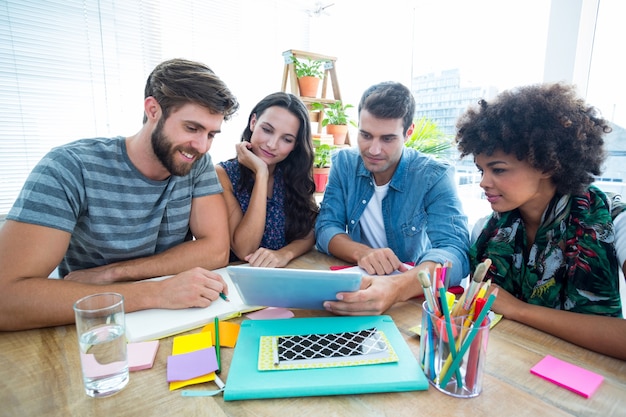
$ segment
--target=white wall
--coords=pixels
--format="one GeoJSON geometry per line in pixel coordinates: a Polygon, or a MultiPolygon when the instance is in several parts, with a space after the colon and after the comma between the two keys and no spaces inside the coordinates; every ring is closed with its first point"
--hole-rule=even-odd
{"type": "MultiPolygon", "coordinates": [[[[243,51],[231,51],[228,60],[216,59],[214,68],[234,90],[241,102],[241,108],[238,116],[224,126],[223,132],[214,143],[210,153],[216,162],[235,156],[234,145],[238,141],[252,107],[265,95],[280,89],[283,73],[282,52],[291,49],[307,51],[337,57],[337,73],[343,102],[353,104],[355,108],[348,110],[352,117],[356,119],[356,107],[362,93],[370,85],[383,81],[392,80],[401,82],[410,87],[411,78],[413,6],[410,0],[387,0],[385,4],[372,0],[327,0],[322,5],[333,4],[318,16],[309,16],[307,11],[316,9],[316,0],[282,1],[266,1],[242,0],[245,7],[241,9],[243,51]],[[256,75],[254,79],[247,78],[248,74],[256,75]]],[[[355,137],[355,129],[351,127],[351,137],[355,137]]]]}
{"type": "MultiPolygon", "coordinates": [[[[226,83],[240,101],[240,110],[231,120],[223,123],[222,132],[214,141],[210,153],[216,163],[235,156],[235,144],[239,142],[249,114],[254,105],[266,95],[280,90],[284,64],[282,52],[289,49],[308,49],[309,32],[308,27],[309,18],[306,12],[308,1],[300,0],[234,0],[227,2],[219,2],[223,6],[236,7],[239,21],[237,27],[232,27],[219,39],[208,39],[205,51],[196,49],[190,52],[203,62],[207,62],[226,83]]],[[[204,19],[210,24],[211,16],[198,17],[204,19]]]]}
{"type": "Polygon", "coordinates": [[[224,124],[210,151],[215,162],[231,158],[252,107],[263,97],[281,89],[284,64],[283,51],[294,49],[338,56],[338,74],[344,101],[356,105],[365,87],[382,80],[394,79],[408,84],[410,80],[411,30],[411,2],[407,0],[389,0],[384,5],[374,0],[331,0],[322,2],[331,5],[319,18],[307,12],[315,8],[318,0],[244,0],[188,2],[184,0],[67,0],[63,2],[25,2],[6,0],[0,10],[0,50],[6,51],[7,60],[0,75],[0,97],[16,99],[6,108],[12,110],[0,120],[0,184],[0,215],[7,212],[31,169],[50,148],[84,137],[132,135],[141,128],[143,93],[146,77],[158,62],[177,57],[197,60],[208,64],[227,84],[240,101],[240,110],[232,119],[224,124]]]}

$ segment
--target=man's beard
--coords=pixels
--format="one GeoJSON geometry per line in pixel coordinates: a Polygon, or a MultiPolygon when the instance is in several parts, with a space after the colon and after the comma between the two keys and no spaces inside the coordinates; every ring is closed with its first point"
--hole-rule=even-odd
{"type": "Polygon", "coordinates": [[[171,175],[180,176],[186,176],[191,170],[196,161],[198,161],[200,155],[193,149],[186,149],[178,147],[173,147],[170,140],[163,132],[163,120],[161,118],[152,134],[151,140],[153,151],[163,166],[169,171],[171,175]],[[197,156],[192,163],[175,163],[177,155],[181,150],[186,153],[197,156]]]}

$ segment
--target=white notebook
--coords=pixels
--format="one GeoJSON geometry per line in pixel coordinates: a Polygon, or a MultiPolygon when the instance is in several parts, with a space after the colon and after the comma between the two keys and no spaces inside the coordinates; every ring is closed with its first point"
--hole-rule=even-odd
{"type": "MultiPolygon", "coordinates": [[[[169,309],[152,309],[139,311],[126,314],[126,335],[128,342],[137,342],[158,339],[201,327],[213,321],[215,317],[226,319],[238,316],[243,312],[257,310],[263,307],[248,306],[244,304],[224,267],[213,271],[221,275],[229,287],[228,302],[219,298],[205,308],[193,308],[173,310],[169,309]]],[[[167,279],[171,277],[159,277],[152,280],[167,279]]]]}

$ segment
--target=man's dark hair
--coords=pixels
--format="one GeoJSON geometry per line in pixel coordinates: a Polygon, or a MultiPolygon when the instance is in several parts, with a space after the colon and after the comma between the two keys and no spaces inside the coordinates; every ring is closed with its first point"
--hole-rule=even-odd
{"type": "MultiPolygon", "coordinates": [[[[201,63],[182,59],[172,59],[161,63],[153,70],[146,82],[144,98],[153,96],[160,106],[165,120],[170,113],[188,103],[195,103],[204,107],[214,114],[222,114],[227,121],[237,110],[239,106],[238,101],[225,84],[209,67],[201,63]]],[[[147,122],[147,117],[144,115],[143,123],[147,122]]]]}
{"type": "Polygon", "coordinates": [[[414,98],[410,90],[405,86],[397,82],[386,81],[369,87],[363,94],[358,106],[359,116],[362,110],[366,110],[377,118],[384,119],[403,119],[403,132],[405,135],[413,122],[416,104],[414,98]]]}

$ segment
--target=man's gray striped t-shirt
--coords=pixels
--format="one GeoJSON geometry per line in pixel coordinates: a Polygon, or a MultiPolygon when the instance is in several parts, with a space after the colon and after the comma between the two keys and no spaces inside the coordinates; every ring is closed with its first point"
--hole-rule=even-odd
{"type": "Polygon", "coordinates": [[[128,156],[124,137],[79,140],[51,150],[36,166],[30,174],[7,219],[50,227],[66,231],[72,234],[69,247],[58,269],[61,277],[72,271],[148,256],[162,252],[190,238],[189,222],[192,199],[222,192],[211,158],[207,153],[195,163],[190,173],[184,177],[172,176],[162,181],[150,180],[137,170],[128,156]]]}

